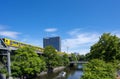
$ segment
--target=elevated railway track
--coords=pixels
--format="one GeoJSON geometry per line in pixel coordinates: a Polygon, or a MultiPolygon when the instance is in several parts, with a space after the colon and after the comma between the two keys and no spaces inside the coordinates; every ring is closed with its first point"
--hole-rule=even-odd
{"type": "Polygon", "coordinates": [[[10,64],[11,66],[10,56],[12,52],[13,51],[14,51],[21,47],[28,46],[35,48],[35,52],[39,54],[43,54],[43,48],[36,46],[32,46],[34,45],[27,44],[13,40],[6,38],[0,38],[0,60],[3,64],[4,63],[2,58],[5,57],[7,58],[7,60],[5,64],[7,65],[5,65],[7,68],[9,76],[11,76],[11,71],[10,64]]]}
{"type": "Polygon", "coordinates": [[[35,46],[28,44],[17,41],[6,38],[2,38],[1,41],[3,41],[6,46],[9,50],[14,50],[12,51],[16,50],[21,47],[27,46],[35,48],[36,52],[36,53],[41,54],[43,53],[43,48],[36,46],[35,46]]]}

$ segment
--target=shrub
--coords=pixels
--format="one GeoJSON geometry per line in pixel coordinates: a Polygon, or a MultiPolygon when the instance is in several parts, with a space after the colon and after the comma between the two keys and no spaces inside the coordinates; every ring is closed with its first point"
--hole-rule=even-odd
{"type": "Polygon", "coordinates": [[[88,63],[84,65],[84,74],[81,79],[115,79],[115,73],[116,69],[113,64],[109,63],[106,63],[102,60],[95,59],[93,60],[92,60],[88,63]]]}

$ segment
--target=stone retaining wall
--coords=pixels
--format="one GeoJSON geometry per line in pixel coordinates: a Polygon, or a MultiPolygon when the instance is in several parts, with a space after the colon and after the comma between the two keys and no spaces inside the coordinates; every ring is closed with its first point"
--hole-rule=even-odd
{"type": "MultiPolygon", "coordinates": [[[[65,66],[59,66],[61,67],[57,67],[53,69],[53,72],[57,72],[62,70],[65,69],[65,66]]],[[[46,75],[47,73],[47,71],[43,71],[39,74],[37,75],[39,76],[46,75]]]]}

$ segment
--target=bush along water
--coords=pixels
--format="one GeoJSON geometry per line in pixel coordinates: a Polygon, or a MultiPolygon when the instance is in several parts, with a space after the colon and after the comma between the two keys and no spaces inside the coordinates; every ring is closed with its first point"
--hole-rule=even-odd
{"type": "Polygon", "coordinates": [[[88,62],[90,63],[85,64],[84,67],[84,74],[81,79],[115,79],[116,77],[116,73],[115,75],[116,69],[115,65],[114,65],[110,63],[106,63],[102,60],[94,59],[90,61],[88,62]]]}

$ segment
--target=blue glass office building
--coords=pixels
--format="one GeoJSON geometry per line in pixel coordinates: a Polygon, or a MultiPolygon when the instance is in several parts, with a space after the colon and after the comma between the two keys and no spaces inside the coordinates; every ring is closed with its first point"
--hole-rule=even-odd
{"type": "Polygon", "coordinates": [[[45,37],[47,38],[43,38],[43,47],[45,48],[47,46],[53,46],[57,51],[61,51],[61,41],[60,37],[45,37]]]}

